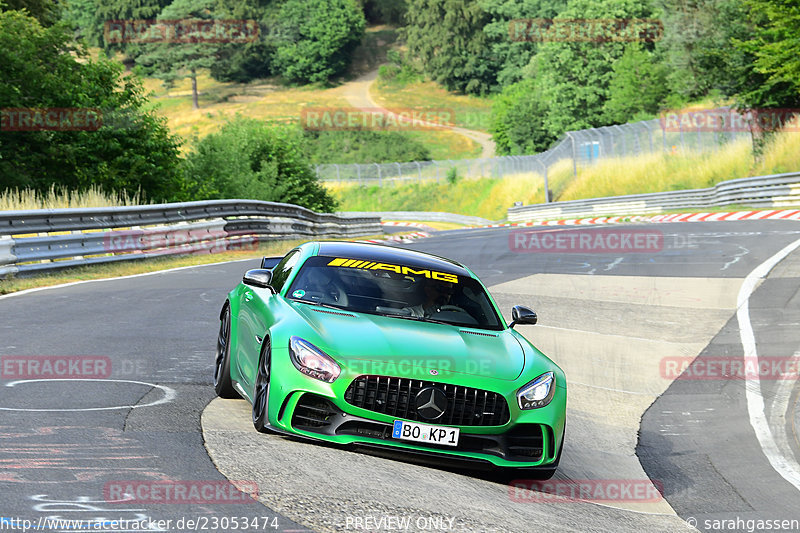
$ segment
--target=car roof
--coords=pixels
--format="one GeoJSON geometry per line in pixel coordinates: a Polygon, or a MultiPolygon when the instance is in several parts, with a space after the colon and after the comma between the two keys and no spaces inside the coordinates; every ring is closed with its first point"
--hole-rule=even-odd
{"type": "Polygon", "coordinates": [[[458,262],[445,258],[422,252],[401,248],[377,244],[335,241],[337,242],[320,242],[317,255],[367,260],[384,263],[405,265],[415,268],[424,268],[469,277],[473,277],[467,268],[458,262]]]}

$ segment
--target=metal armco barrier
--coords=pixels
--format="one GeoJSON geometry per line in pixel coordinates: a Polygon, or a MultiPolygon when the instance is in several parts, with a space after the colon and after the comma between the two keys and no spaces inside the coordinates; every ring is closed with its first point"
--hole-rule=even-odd
{"type": "Polygon", "coordinates": [[[569,201],[513,207],[508,209],[508,220],[513,222],[547,220],[566,217],[575,218],[610,215],[628,215],[661,213],[678,209],[698,209],[736,205],[758,208],[771,207],[779,208],[783,207],[800,206],[800,172],[730,180],[710,188],[569,201]]]}
{"type": "Polygon", "coordinates": [[[357,237],[382,233],[379,216],[348,217],[316,212],[295,205],[251,200],[221,200],[156,205],[102,208],[17,211],[0,211],[0,276],[48,271],[83,265],[141,259],[170,255],[208,253],[247,248],[256,249],[259,241],[306,237],[357,237]]]}

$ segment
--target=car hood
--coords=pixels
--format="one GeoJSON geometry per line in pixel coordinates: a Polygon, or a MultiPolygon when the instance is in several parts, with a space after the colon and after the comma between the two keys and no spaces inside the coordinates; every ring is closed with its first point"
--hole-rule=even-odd
{"type": "Polygon", "coordinates": [[[392,375],[429,379],[431,375],[443,375],[464,374],[511,381],[520,376],[525,365],[525,352],[510,330],[493,331],[416,321],[399,318],[334,310],[297,303],[292,305],[314,332],[307,339],[322,349],[348,370],[365,374],[392,375]]]}

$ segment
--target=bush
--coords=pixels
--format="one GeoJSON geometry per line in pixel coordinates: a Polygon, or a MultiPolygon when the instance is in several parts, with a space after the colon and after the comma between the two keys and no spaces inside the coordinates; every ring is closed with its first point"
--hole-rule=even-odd
{"type": "Polygon", "coordinates": [[[304,135],[306,141],[310,163],[315,164],[336,163],[341,164],[422,161],[430,160],[431,156],[428,149],[424,144],[409,137],[404,133],[389,131],[376,131],[358,130],[356,131],[326,131],[320,132],[306,131],[304,135]]]}
{"type": "Polygon", "coordinates": [[[547,104],[540,99],[535,80],[527,79],[506,87],[496,98],[492,108],[490,131],[496,144],[498,155],[519,155],[536,153],[546,150],[556,138],[545,130],[545,119],[548,109],[547,104]]]}
{"type": "Polygon", "coordinates": [[[447,172],[446,179],[449,184],[454,185],[458,183],[459,179],[458,171],[456,167],[451,167],[447,172]]]}
{"type": "Polygon", "coordinates": [[[390,63],[379,67],[379,78],[384,81],[401,84],[403,85],[417,82],[422,80],[423,76],[414,66],[407,57],[405,57],[399,52],[395,50],[388,50],[387,57],[390,63]]]}
{"type": "Polygon", "coordinates": [[[336,209],[336,202],[319,183],[311,167],[305,159],[302,134],[293,127],[269,125],[256,120],[238,117],[226,123],[217,133],[211,134],[199,141],[195,150],[186,157],[186,173],[192,184],[192,194],[195,199],[252,199],[290,203],[318,211],[330,212],[336,209]]]}

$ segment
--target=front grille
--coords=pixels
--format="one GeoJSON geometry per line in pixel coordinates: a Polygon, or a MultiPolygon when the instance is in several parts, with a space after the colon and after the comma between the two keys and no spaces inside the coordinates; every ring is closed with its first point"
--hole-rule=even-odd
{"type": "Polygon", "coordinates": [[[371,411],[409,420],[444,425],[469,426],[499,426],[509,422],[509,411],[507,403],[503,396],[494,392],[474,388],[403,378],[369,375],[356,377],[347,389],[344,399],[351,405],[371,411]],[[417,412],[415,401],[417,395],[424,387],[433,386],[444,391],[447,397],[447,408],[441,417],[433,421],[421,418],[417,412]]]}

